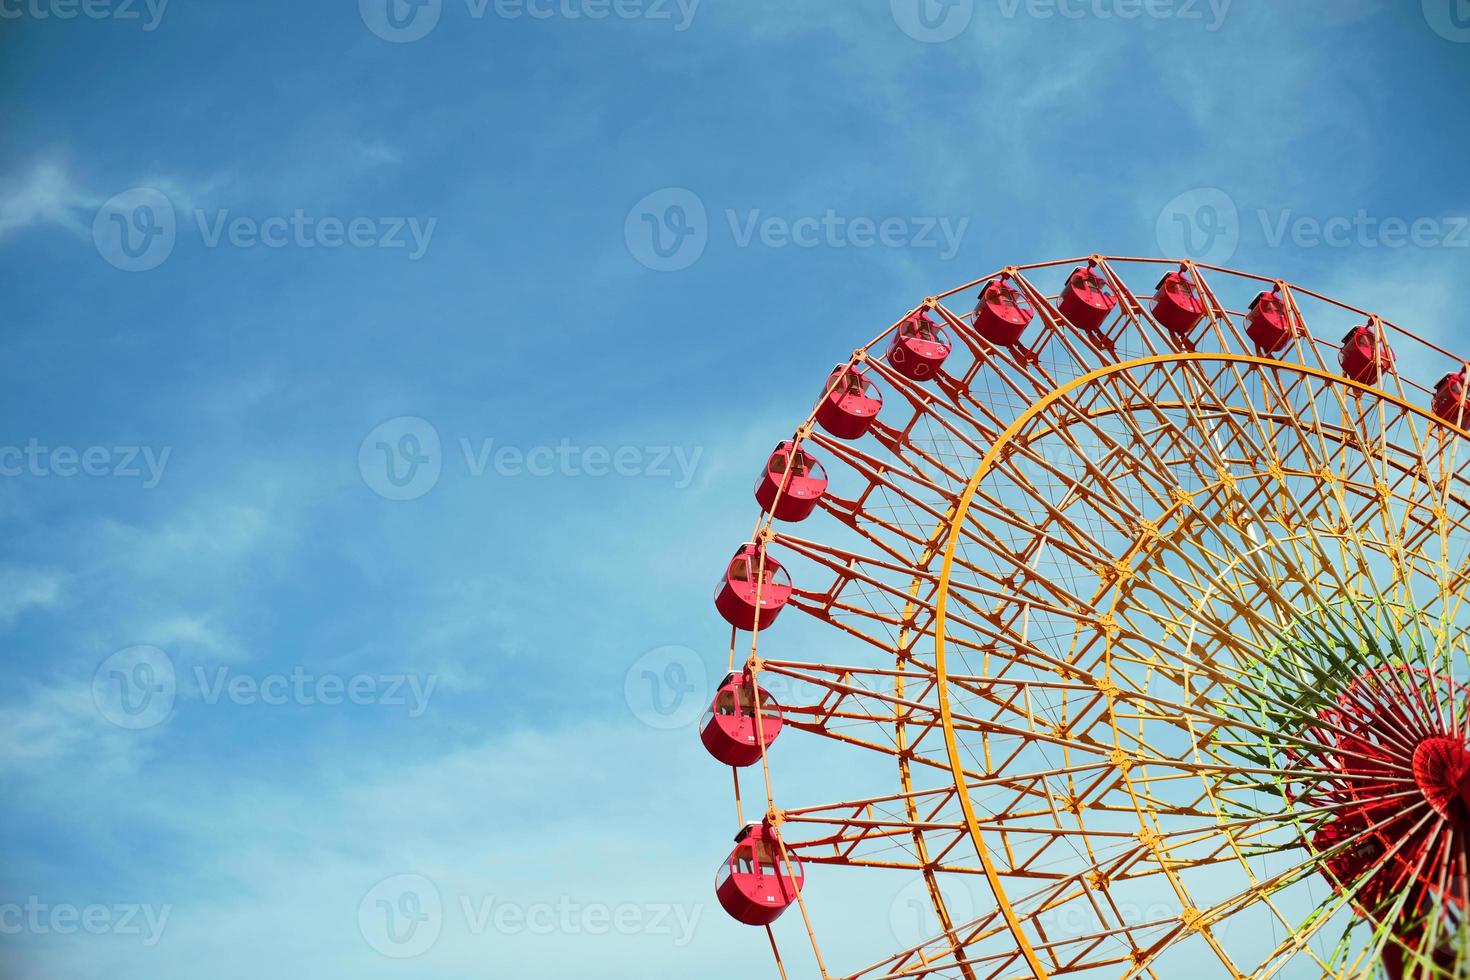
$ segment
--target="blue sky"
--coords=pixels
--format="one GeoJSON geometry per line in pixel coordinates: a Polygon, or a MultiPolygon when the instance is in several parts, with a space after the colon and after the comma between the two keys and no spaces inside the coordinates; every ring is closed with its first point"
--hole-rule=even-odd
{"type": "MultiPolygon", "coordinates": [[[[702,753],[686,717],[723,667],[727,637],[708,600],[715,574],[756,517],[749,486],[766,450],[804,416],[826,369],[922,298],[1006,264],[1085,254],[1180,254],[1286,278],[1367,307],[1446,346],[1464,348],[1470,264],[1464,94],[1470,87],[1470,10],[1464,2],[1155,2],[1135,17],[1127,1],[917,0],[450,1],[388,13],[382,1],[279,2],[0,0],[0,419],[0,627],[8,683],[0,687],[0,976],[76,978],[253,978],[744,977],[769,971],[763,937],[724,920],[709,887],[733,829],[727,775],[702,753]]],[[[881,880],[859,889],[880,904],[903,901],[881,880]]]]}

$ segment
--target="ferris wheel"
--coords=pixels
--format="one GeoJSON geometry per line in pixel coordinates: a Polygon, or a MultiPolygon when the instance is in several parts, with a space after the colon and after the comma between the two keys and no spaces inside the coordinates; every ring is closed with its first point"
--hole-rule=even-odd
{"type": "Polygon", "coordinates": [[[716,584],[715,605],[732,627],[730,668],[700,728],[705,747],[734,773],[735,844],[716,875],[718,901],[737,920],[766,930],[777,976],[793,970],[792,943],[823,978],[1470,977],[1470,734],[1467,716],[1470,616],[1461,606],[1470,583],[1470,486],[1461,460],[1470,424],[1466,362],[1380,317],[1286,282],[1188,262],[1095,256],[1004,269],[925,300],[827,374],[812,412],[775,446],[755,482],[761,517],[716,584]],[[878,874],[911,883],[933,908],[931,933],[874,961],[847,962],[815,897],[817,880],[878,874]],[[847,798],[813,797],[809,782],[782,765],[798,756],[847,798]],[[803,613],[825,639],[795,650],[779,637],[803,613]],[[984,902],[955,903],[955,882],[983,882],[984,902]]]}

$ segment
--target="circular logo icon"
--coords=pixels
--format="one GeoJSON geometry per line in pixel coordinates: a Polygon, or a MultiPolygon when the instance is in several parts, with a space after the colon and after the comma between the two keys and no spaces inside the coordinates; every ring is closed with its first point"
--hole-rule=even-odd
{"type": "Polygon", "coordinates": [[[915,40],[926,43],[943,43],[954,39],[966,30],[974,16],[974,0],[889,0],[894,21],[904,33],[915,40]]]}
{"type": "Polygon", "coordinates": [[[413,416],[402,416],[383,422],[369,433],[360,446],[358,458],[359,468],[365,484],[381,497],[394,501],[406,501],[422,497],[436,485],[442,472],[442,450],[438,432],[427,420],[413,416]]]}
{"type": "Polygon", "coordinates": [[[369,946],[381,955],[395,959],[406,959],[419,956],[431,949],[438,941],[443,925],[442,901],[437,886],[428,878],[415,874],[403,874],[387,878],[375,885],[362,899],[358,912],[358,921],[361,934],[369,946]]]}
{"type": "Polygon", "coordinates": [[[387,41],[395,43],[409,43],[422,39],[435,29],[441,17],[443,0],[359,0],[359,8],[363,22],[372,33],[387,41]]]}
{"type": "Polygon", "coordinates": [[[1228,261],[1234,254],[1240,241],[1240,222],[1237,208],[1231,197],[1219,188],[1197,188],[1175,196],[1162,210],[1156,222],[1156,238],[1164,256],[1217,265],[1228,261]]]}
{"type": "Polygon", "coordinates": [[[110,722],[124,729],[140,730],[159,725],[171,715],[177,696],[177,680],[174,665],[166,652],[154,646],[135,646],[118,651],[103,661],[94,673],[92,688],[94,702],[100,714],[110,722]]]}
{"type": "Polygon", "coordinates": [[[695,651],[685,646],[670,645],[657,648],[646,653],[631,665],[625,676],[625,700],[634,716],[650,727],[662,730],[672,730],[692,725],[699,719],[712,696],[708,689],[708,678],[703,660],[695,651]]]}
{"type": "Polygon", "coordinates": [[[710,238],[706,209],[701,199],[692,191],[682,188],[666,188],[647,195],[630,210],[625,221],[625,241],[630,254],[641,264],[652,271],[671,272],[690,268],[703,254],[710,238]]]}
{"type": "Polygon", "coordinates": [[[145,272],[159,267],[172,253],[177,237],[177,215],[169,198],[159,190],[147,187],[130,189],[114,196],[102,205],[94,218],[93,237],[96,249],[108,263],[125,272],[145,272]]]}
{"type": "Polygon", "coordinates": [[[1455,43],[1470,43],[1470,0],[1422,0],[1422,6],[1425,19],[1433,30],[1442,37],[1455,43]]]}
{"type": "MultiPolygon", "coordinates": [[[[905,948],[916,947],[939,936],[943,930],[942,923],[932,901],[926,881],[921,877],[909,882],[895,897],[890,907],[890,925],[893,937],[905,948]]],[[[973,897],[963,882],[951,883],[945,882],[941,893],[952,924],[957,927],[972,920],[975,914],[973,897]]]]}

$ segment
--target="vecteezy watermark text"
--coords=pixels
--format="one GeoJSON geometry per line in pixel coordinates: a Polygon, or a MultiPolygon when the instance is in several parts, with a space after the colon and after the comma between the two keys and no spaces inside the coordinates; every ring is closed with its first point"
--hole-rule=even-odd
{"type": "MultiPolygon", "coordinates": [[[[405,251],[407,261],[419,261],[427,252],[438,224],[436,217],[313,215],[298,207],[286,215],[243,215],[228,209],[194,209],[190,214],[204,248],[334,250],[346,248],[359,250],[376,249],[405,251]]],[[[179,235],[179,214],[169,196],[155,188],[139,187],[114,196],[101,206],[93,221],[93,240],[99,254],[111,265],[126,272],[146,272],[163,264],[173,252],[179,235]]]]}
{"type": "MultiPolygon", "coordinates": [[[[871,248],[933,250],[942,261],[956,256],[970,224],[969,217],[844,215],[830,207],[818,214],[794,215],[771,214],[759,208],[723,210],[723,218],[731,241],[738,248],[867,249],[871,248]]],[[[713,226],[703,199],[687,188],[665,188],[646,195],[626,215],[624,229],[625,243],[631,255],[641,264],[654,271],[678,271],[689,268],[702,257],[712,237],[713,226]]]]}
{"type": "Polygon", "coordinates": [[[152,32],[159,26],[170,0],[0,0],[0,21],[25,19],[70,21],[79,18],[90,20],[112,20],[121,22],[140,21],[144,32],[152,32]]]}
{"type": "Polygon", "coordinates": [[[229,666],[219,666],[210,671],[196,665],[194,675],[202,701],[209,706],[225,701],[234,705],[301,706],[375,705],[392,707],[408,706],[408,718],[417,719],[425,713],[438,682],[437,675],[395,674],[315,674],[298,665],[288,673],[272,673],[260,677],[233,671],[229,666]]]}
{"type": "Polygon", "coordinates": [[[161,939],[172,911],[172,905],[157,906],[131,903],[78,905],[66,903],[46,903],[36,896],[30,896],[23,902],[0,903],[0,935],[73,935],[80,932],[88,934],[141,937],[143,947],[155,947],[161,939]]]}
{"type": "Polygon", "coordinates": [[[1272,249],[1286,245],[1298,249],[1320,248],[1372,250],[1470,248],[1470,215],[1413,216],[1376,215],[1361,207],[1350,214],[1307,215],[1292,208],[1241,210],[1229,194],[1217,187],[1191,189],[1172,198],[1161,211],[1156,224],[1156,236],[1163,254],[1211,264],[1222,264],[1232,257],[1244,239],[1255,240],[1272,249]]]}
{"type": "Polygon", "coordinates": [[[994,8],[1006,20],[1018,18],[1108,21],[1163,20],[1201,23],[1207,32],[1219,31],[1234,0],[890,0],[892,16],[899,28],[910,37],[924,43],[941,43],[953,40],[965,32],[975,18],[978,9],[985,13],[994,8]]]}
{"type": "Polygon", "coordinates": [[[1293,247],[1306,248],[1324,245],[1330,248],[1470,248],[1470,216],[1405,218],[1392,216],[1382,217],[1372,215],[1365,209],[1359,209],[1352,215],[1321,217],[1297,214],[1290,208],[1273,214],[1261,208],[1257,212],[1266,245],[1275,248],[1288,241],[1293,247]]]}
{"type": "Polygon", "coordinates": [[[358,909],[359,930],[370,949],[392,959],[409,959],[427,953],[437,943],[449,918],[472,937],[493,933],[508,936],[643,936],[667,939],[677,949],[690,945],[704,909],[699,905],[627,902],[615,904],[580,901],[565,894],[554,901],[534,902],[508,901],[493,895],[459,894],[446,903],[437,883],[421,874],[400,874],[379,881],[363,896],[358,909]]]}
{"type": "MultiPolygon", "coordinates": [[[[440,678],[435,674],[393,673],[358,673],[349,675],[311,671],[299,665],[288,670],[259,674],[246,673],[228,666],[195,666],[192,671],[194,690],[185,689],[186,699],[207,705],[333,707],[340,705],[406,707],[408,718],[417,719],[425,715],[440,678]]],[[[95,705],[101,717],[123,729],[136,730],[150,729],[166,721],[174,712],[180,693],[180,673],[169,654],[157,647],[144,645],[123,649],[107,657],[94,672],[92,690],[95,705]]]]}
{"type": "Polygon", "coordinates": [[[0,446],[0,477],[13,478],[26,476],[40,479],[84,477],[124,479],[140,479],[144,489],[154,489],[162,479],[173,447],[127,446],[48,446],[31,437],[24,446],[0,446]]]}
{"type": "MultiPolygon", "coordinates": [[[[465,472],[476,479],[490,475],[502,478],[640,478],[670,480],[678,491],[690,487],[703,453],[703,448],[666,445],[581,445],[565,437],[554,443],[526,446],[501,443],[495,438],[459,437],[457,445],[465,472]]],[[[438,431],[428,420],[413,416],[403,416],[385,421],[373,429],[359,446],[358,467],[365,484],[383,498],[400,501],[420,498],[436,486],[445,465],[445,451],[438,431]]]]}
{"type": "Polygon", "coordinates": [[[1011,19],[1021,15],[1034,19],[1049,19],[1054,17],[1071,20],[1092,19],[1102,21],[1114,20],[1127,21],[1145,19],[1201,22],[1205,30],[1212,33],[1221,29],[1234,0],[996,0],[1003,17],[1011,19]]]}
{"type": "MultiPolygon", "coordinates": [[[[501,20],[572,21],[634,20],[670,23],[676,33],[688,31],[702,0],[464,0],[465,12],[472,21],[480,21],[491,15],[501,20]]],[[[445,0],[359,0],[359,11],[364,24],[371,32],[384,40],[395,43],[409,43],[423,39],[435,30],[444,14],[445,0]]]]}

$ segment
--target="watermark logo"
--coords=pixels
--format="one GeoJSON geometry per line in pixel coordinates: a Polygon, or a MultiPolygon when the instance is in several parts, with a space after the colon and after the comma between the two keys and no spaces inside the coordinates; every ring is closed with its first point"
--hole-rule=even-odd
{"type": "Polygon", "coordinates": [[[666,645],[647,652],[632,664],[625,675],[624,693],[625,701],[633,715],[649,727],[661,730],[679,729],[693,724],[699,719],[711,698],[705,664],[695,651],[685,646],[666,645]]]}
{"type": "MultiPolygon", "coordinates": [[[[226,208],[210,212],[198,208],[187,212],[204,248],[333,250],[341,248],[403,250],[409,262],[420,261],[428,251],[438,224],[437,217],[315,216],[298,208],[290,213],[262,217],[237,214],[226,208]]],[[[158,268],[172,255],[180,234],[179,214],[166,194],[156,188],[134,188],[113,197],[98,210],[93,223],[93,241],[98,252],[110,265],[127,272],[144,272],[158,268]]]]}
{"type": "Polygon", "coordinates": [[[942,43],[952,40],[965,31],[973,19],[974,11],[974,0],[889,0],[894,21],[904,33],[915,40],[925,43],[942,43]]]}
{"type": "MultiPolygon", "coordinates": [[[[921,877],[909,882],[895,897],[890,907],[890,928],[895,939],[905,948],[915,948],[938,937],[943,933],[943,924],[936,910],[926,881],[921,877]]],[[[975,917],[975,902],[970,892],[962,881],[957,885],[950,885],[941,893],[951,924],[957,925],[970,922],[975,917]]]]}
{"type": "Polygon", "coordinates": [[[395,959],[410,959],[426,953],[438,942],[443,926],[443,908],[441,895],[436,885],[428,878],[415,874],[402,874],[387,878],[377,884],[363,897],[358,910],[358,922],[361,935],[370,947],[383,956],[395,959]]]}
{"type": "Polygon", "coordinates": [[[114,653],[101,663],[94,673],[92,687],[94,703],[103,717],[118,727],[130,730],[140,730],[153,727],[165,721],[172,713],[177,695],[177,677],[172,660],[163,650],[152,646],[135,646],[114,653]]]}
{"type": "Polygon", "coordinates": [[[957,255],[971,219],[927,216],[847,216],[829,208],[819,214],[791,215],[769,214],[757,208],[723,210],[723,222],[711,223],[706,206],[697,194],[685,188],[666,188],[647,195],[634,206],[625,219],[625,242],[632,258],[653,271],[666,272],[686,270],[702,257],[715,230],[723,225],[735,248],[800,249],[832,248],[937,250],[939,260],[946,261],[957,255]]]}
{"type": "Polygon", "coordinates": [[[1456,43],[1470,43],[1470,0],[1422,0],[1422,7],[1425,19],[1431,28],[1442,37],[1456,43]]]}
{"type": "Polygon", "coordinates": [[[363,897],[358,910],[360,932],[369,946],[380,955],[395,959],[410,959],[427,953],[438,942],[447,923],[475,937],[493,933],[505,936],[646,936],[667,938],[677,949],[692,943],[704,906],[627,902],[615,905],[582,901],[565,894],[553,901],[529,902],[507,901],[493,895],[451,894],[446,902],[435,882],[420,874],[399,874],[380,881],[363,897]]]}
{"type": "Polygon", "coordinates": [[[442,449],[439,434],[432,424],[420,417],[402,416],[382,422],[368,434],[361,444],[358,457],[359,469],[365,484],[380,496],[392,501],[404,501],[416,499],[428,493],[439,481],[442,471],[442,449]]]}
{"type": "MultiPolygon", "coordinates": [[[[458,459],[468,477],[483,478],[489,475],[508,479],[593,478],[641,478],[666,480],[681,492],[692,484],[703,455],[703,448],[666,445],[583,446],[564,437],[556,443],[525,446],[499,443],[494,437],[475,440],[463,435],[457,439],[458,459]]],[[[446,461],[438,432],[430,423],[418,417],[406,416],[384,422],[372,431],[359,447],[359,468],[367,487],[386,499],[397,501],[417,499],[430,492],[440,479],[446,461]]]]}
{"type": "Polygon", "coordinates": [[[366,27],[379,38],[394,43],[410,43],[426,37],[437,25],[442,14],[443,0],[359,0],[359,12],[366,27]]]}
{"type": "Polygon", "coordinates": [[[628,250],[639,263],[654,271],[669,272],[686,270],[701,258],[709,241],[709,222],[704,202],[693,192],[684,188],[666,188],[647,195],[630,210],[625,221],[624,235],[628,250]]]}
{"type": "Polygon", "coordinates": [[[1214,265],[1221,265],[1232,257],[1245,237],[1271,250],[1287,246],[1297,249],[1331,248],[1335,249],[1470,248],[1470,216],[1422,216],[1412,217],[1375,215],[1362,208],[1353,213],[1323,216],[1299,213],[1293,209],[1239,211],[1231,197],[1219,188],[1197,188],[1176,196],[1161,211],[1155,231],[1162,254],[1214,265]]]}
{"type": "Polygon", "coordinates": [[[1241,229],[1238,210],[1232,198],[1219,188],[1209,187],[1193,189],[1178,195],[1165,205],[1156,222],[1156,239],[1161,249],[1161,254],[1213,265],[1223,264],[1233,256],[1239,245],[1241,229]]]}
{"type": "MultiPolygon", "coordinates": [[[[701,0],[464,0],[465,15],[473,21],[480,21],[491,15],[501,20],[531,20],[600,21],[612,18],[626,20],[669,21],[677,33],[687,31],[692,24],[701,0]]],[[[359,0],[359,9],[363,22],[372,33],[384,40],[395,43],[408,43],[423,39],[439,25],[443,11],[443,0],[359,0]]]]}
{"type": "Polygon", "coordinates": [[[177,238],[177,214],[170,199],[156,188],[140,187],[128,190],[116,195],[103,204],[93,220],[93,240],[98,252],[108,263],[125,272],[143,272],[157,268],[172,254],[177,238]]]}

